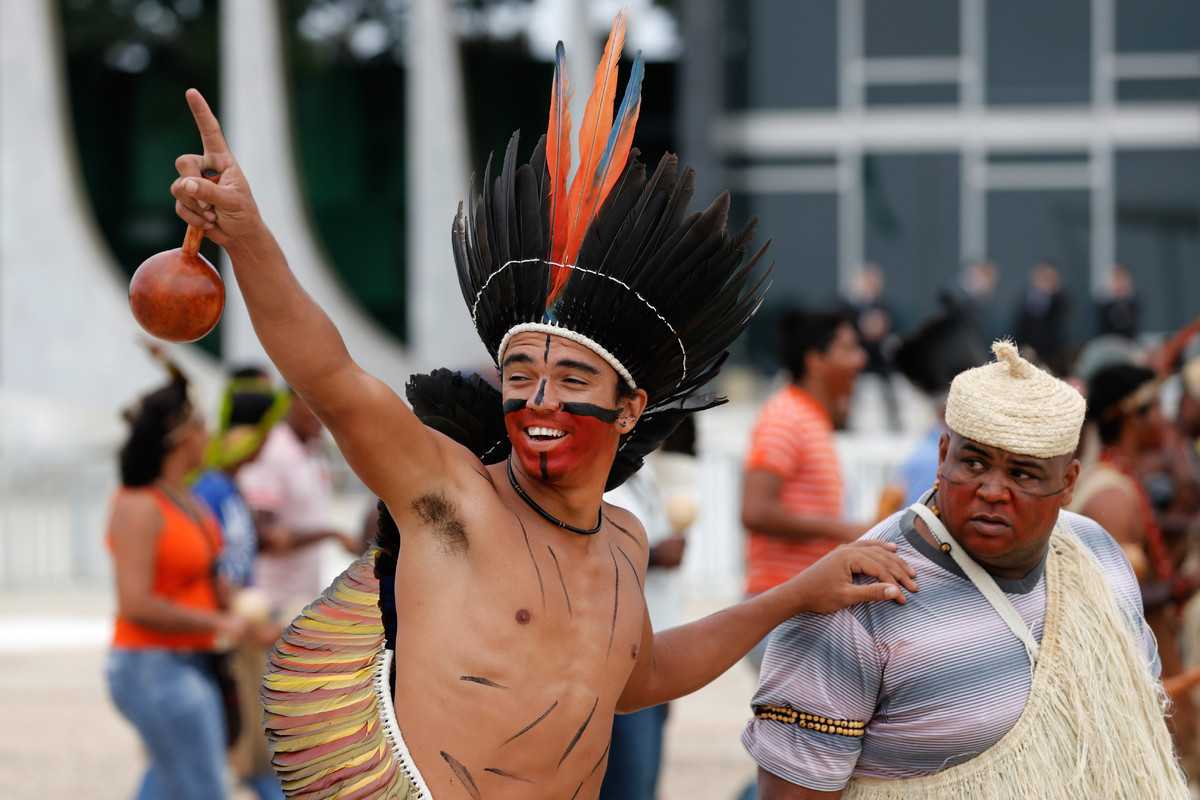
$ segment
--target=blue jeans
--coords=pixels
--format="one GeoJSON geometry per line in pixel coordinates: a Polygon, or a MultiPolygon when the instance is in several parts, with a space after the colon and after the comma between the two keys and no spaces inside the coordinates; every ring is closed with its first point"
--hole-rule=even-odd
{"type": "Polygon", "coordinates": [[[598,800],[654,800],[661,758],[663,730],[667,715],[667,704],[662,704],[624,715],[616,715],[614,719],[608,763],[598,800]]]}
{"type": "Polygon", "coordinates": [[[223,800],[227,798],[225,725],[222,701],[206,654],[184,653],[160,649],[134,650],[113,649],[109,654],[106,670],[112,699],[119,710],[137,729],[148,752],[150,764],[137,795],[137,800],[223,800]]]}

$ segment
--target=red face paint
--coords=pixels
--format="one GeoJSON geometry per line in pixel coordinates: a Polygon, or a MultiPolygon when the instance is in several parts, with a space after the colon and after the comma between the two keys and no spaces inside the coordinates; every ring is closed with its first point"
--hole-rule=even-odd
{"type": "Polygon", "coordinates": [[[589,464],[599,455],[603,444],[613,433],[613,425],[594,416],[573,414],[561,411],[551,412],[537,411],[522,407],[506,413],[505,422],[514,453],[527,474],[540,477],[544,480],[559,480],[589,464]],[[533,439],[527,431],[532,428],[548,428],[563,432],[564,436],[557,438],[533,439]]]}

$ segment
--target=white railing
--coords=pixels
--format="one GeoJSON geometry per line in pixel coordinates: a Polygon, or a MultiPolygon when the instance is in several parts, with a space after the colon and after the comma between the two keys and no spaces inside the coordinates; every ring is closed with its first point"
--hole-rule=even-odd
{"type": "MultiPolygon", "coordinates": [[[[104,541],[109,504],[117,483],[116,457],[111,448],[95,447],[24,454],[0,451],[0,592],[18,590],[95,590],[110,586],[112,563],[104,541]]],[[[741,463],[756,402],[726,406],[701,415],[703,419],[702,448],[696,472],[697,521],[689,534],[689,542],[682,569],[685,591],[693,596],[727,598],[740,594],[744,571],[744,535],[740,520],[741,463]]],[[[874,517],[881,489],[916,439],[911,430],[903,434],[889,434],[876,430],[839,434],[838,447],[847,485],[850,517],[866,521],[874,517]]],[[[339,459],[335,459],[338,523],[349,529],[359,524],[370,498],[339,459]]]]}
{"type": "Polygon", "coordinates": [[[69,452],[24,454],[0,453],[0,590],[92,590],[108,585],[112,567],[104,539],[110,498],[117,484],[115,455],[109,450],[73,450],[69,452]]]}

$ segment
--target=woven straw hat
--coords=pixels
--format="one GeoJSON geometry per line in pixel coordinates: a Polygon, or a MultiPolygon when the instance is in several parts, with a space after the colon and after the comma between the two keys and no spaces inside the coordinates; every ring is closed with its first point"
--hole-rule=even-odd
{"type": "Polygon", "coordinates": [[[1077,446],[1086,408],[1084,397],[1074,388],[1022,358],[1013,342],[999,339],[991,345],[996,361],[960,373],[951,384],[945,415],[947,427],[965,438],[1013,453],[1043,458],[1058,456],[1073,452],[1077,446]]]}

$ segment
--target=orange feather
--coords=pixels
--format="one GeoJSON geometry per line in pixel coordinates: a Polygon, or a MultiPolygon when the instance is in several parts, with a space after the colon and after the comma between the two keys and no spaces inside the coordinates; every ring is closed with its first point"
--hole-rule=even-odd
{"type": "Polygon", "coordinates": [[[571,220],[565,257],[572,264],[591,218],[589,210],[594,208],[603,184],[597,181],[596,170],[606,150],[611,129],[617,80],[617,64],[624,46],[626,14],[624,8],[615,18],[601,61],[596,70],[593,87],[580,124],[579,139],[580,160],[570,191],[570,210],[571,220]]]}

